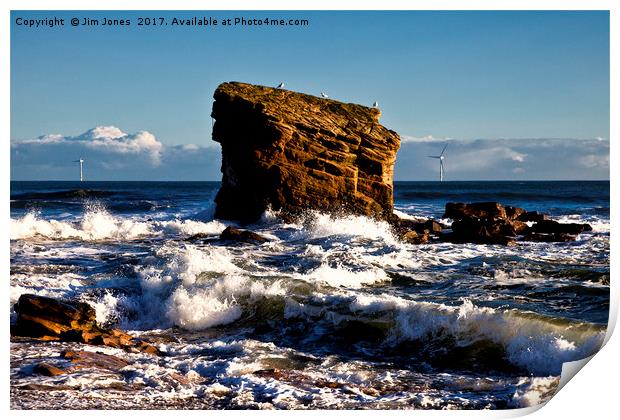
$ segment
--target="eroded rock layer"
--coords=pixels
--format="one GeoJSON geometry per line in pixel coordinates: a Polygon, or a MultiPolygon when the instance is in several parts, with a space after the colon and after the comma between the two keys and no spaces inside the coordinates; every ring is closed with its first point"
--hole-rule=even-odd
{"type": "Polygon", "coordinates": [[[275,88],[232,82],[221,84],[215,92],[212,116],[215,120],[212,138],[222,146],[222,185],[216,198],[216,217],[249,222],[256,221],[267,208],[295,214],[308,209],[359,214],[382,218],[389,218],[393,210],[393,168],[400,143],[399,135],[379,124],[380,110],[275,88]]]}

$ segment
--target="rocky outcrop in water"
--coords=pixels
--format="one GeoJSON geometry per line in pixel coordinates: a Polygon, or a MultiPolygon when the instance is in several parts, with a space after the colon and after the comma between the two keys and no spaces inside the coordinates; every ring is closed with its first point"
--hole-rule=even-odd
{"type": "Polygon", "coordinates": [[[261,235],[251,231],[238,229],[229,226],[222,232],[220,236],[220,240],[233,241],[239,242],[260,243],[268,242],[269,239],[261,235]]]}
{"type": "Polygon", "coordinates": [[[515,244],[517,239],[522,239],[527,241],[560,242],[575,240],[577,234],[593,230],[589,224],[561,223],[549,219],[547,215],[534,211],[527,211],[521,208],[501,205],[495,202],[480,202],[471,204],[459,203],[447,203],[443,217],[453,219],[452,227],[452,234],[443,236],[448,240],[459,243],[497,244],[510,245],[515,244]]]}
{"type": "Polygon", "coordinates": [[[267,208],[293,214],[312,209],[323,211],[352,213],[381,218],[389,218],[393,210],[393,168],[400,143],[399,135],[379,124],[380,110],[373,108],[326,99],[282,89],[233,82],[221,84],[215,92],[212,116],[215,120],[212,138],[222,146],[222,185],[216,197],[216,218],[255,222],[267,208]]]}
{"type": "Polygon", "coordinates": [[[388,220],[394,232],[402,241],[413,244],[423,244],[429,242],[431,235],[435,238],[442,232],[443,226],[438,222],[432,219],[422,220],[424,221],[418,220],[404,219],[394,215],[388,220]]]}
{"type": "Polygon", "coordinates": [[[16,322],[11,332],[14,336],[37,338],[43,340],[54,340],[107,346],[124,349],[130,351],[138,351],[153,354],[159,354],[159,350],[144,340],[138,339],[119,330],[102,328],[97,324],[95,310],[89,305],[81,301],[61,300],[29,294],[23,294],[15,305],[15,310],[17,314],[16,322]]]}

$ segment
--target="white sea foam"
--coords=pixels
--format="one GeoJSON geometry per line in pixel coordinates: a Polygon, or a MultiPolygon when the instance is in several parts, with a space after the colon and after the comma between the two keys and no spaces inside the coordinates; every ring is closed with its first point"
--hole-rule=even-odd
{"type": "Polygon", "coordinates": [[[173,293],[167,304],[168,309],[167,314],[169,318],[174,324],[186,329],[193,330],[199,330],[219,325],[231,323],[239,318],[242,313],[241,307],[237,305],[233,293],[227,297],[223,297],[213,290],[197,290],[189,291],[182,287],[178,287],[173,293]]]}
{"type": "Polygon", "coordinates": [[[587,326],[568,328],[564,325],[557,325],[552,321],[511,310],[502,311],[491,308],[478,307],[466,299],[462,305],[457,307],[425,302],[418,302],[383,294],[379,296],[357,296],[351,305],[351,310],[372,313],[391,311],[396,323],[391,339],[396,341],[448,337],[454,337],[462,346],[484,338],[503,345],[510,361],[517,365],[527,369],[535,375],[552,375],[561,373],[561,363],[586,357],[597,351],[602,343],[604,332],[587,326]]]}
{"type": "Polygon", "coordinates": [[[575,214],[571,214],[569,215],[565,215],[557,219],[558,222],[563,223],[579,223],[581,224],[586,223],[590,224],[592,228],[592,232],[597,233],[606,233],[610,232],[610,221],[598,218],[592,218],[584,219],[583,215],[575,214]]]}
{"type": "Polygon", "coordinates": [[[17,301],[22,294],[35,294],[55,298],[61,298],[72,297],[74,290],[78,289],[84,285],[84,278],[76,274],[70,273],[61,273],[53,276],[36,274],[13,274],[11,278],[10,301],[12,306],[17,301]]]}
{"type": "Polygon", "coordinates": [[[384,270],[377,268],[372,268],[364,270],[352,270],[341,265],[334,267],[324,263],[319,267],[306,274],[304,278],[311,282],[321,282],[336,287],[345,287],[358,288],[387,280],[388,276],[384,270]]]}
{"type": "Polygon", "coordinates": [[[92,306],[95,310],[97,323],[103,325],[110,321],[119,316],[119,312],[117,307],[119,303],[119,298],[115,296],[110,292],[106,292],[102,298],[96,299],[87,299],[86,302],[92,306]]]}
{"type": "Polygon", "coordinates": [[[278,282],[270,284],[259,283],[243,276],[233,276],[227,275],[198,286],[188,287],[180,284],[174,291],[166,303],[168,319],[176,325],[189,330],[200,330],[214,326],[227,324],[235,321],[241,317],[244,305],[251,305],[268,296],[284,296],[286,292],[278,282]]]}
{"type": "Polygon", "coordinates": [[[150,265],[139,271],[143,293],[141,299],[150,303],[158,302],[153,311],[147,308],[151,321],[162,322],[162,314],[168,322],[189,330],[199,330],[218,325],[228,324],[241,317],[243,305],[254,302],[268,296],[284,296],[286,292],[279,282],[258,282],[247,276],[246,272],[234,263],[232,254],[224,248],[207,246],[202,248],[190,245],[186,245],[180,248],[171,247],[162,249],[159,254],[161,259],[158,265],[150,265]],[[162,312],[161,306],[167,309],[162,312]]]}
{"type": "Polygon", "coordinates": [[[395,243],[396,241],[388,223],[384,221],[379,221],[363,216],[350,216],[338,217],[322,213],[316,211],[312,211],[307,214],[304,220],[304,224],[306,229],[303,233],[306,237],[314,239],[332,236],[341,236],[358,237],[375,240],[380,239],[388,243],[395,243]]]}
{"type": "Polygon", "coordinates": [[[197,221],[187,219],[189,220],[178,220],[155,222],[153,230],[157,232],[163,230],[164,233],[171,234],[193,235],[198,234],[219,235],[227,226],[223,223],[216,220],[205,222],[197,221]]]}
{"type": "Polygon", "coordinates": [[[91,205],[86,211],[81,221],[73,223],[65,221],[49,220],[42,219],[35,213],[29,213],[19,219],[11,219],[11,239],[25,239],[37,237],[53,240],[79,239],[83,240],[120,239],[132,239],[147,235],[152,232],[150,226],[147,222],[136,221],[113,216],[101,207],[91,205]]]}
{"type": "Polygon", "coordinates": [[[50,240],[59,240],[76,239],[86,241],[113,239],[120,240],[135,239],[152,236],[180,235],[188,236],[200,233],[211,235],[220,234],[227,226],[218,220],[206,222],[187,220],[155,221],[145,221],[126,218],[112,215],[104,207],[94,205],[87,207],[82,219],[74,222],[42,219],[37,213],[31,212],[18,219],[11,219],[10,239],[14,240],[21,239],[42,238],[50,240]]]}
{"type": "Polygon", "coordinates": [[[417,216],[394,209],[393,214],[397,216],[401,219],[416,221],[418,221],[422,222],[427,220],[427,218],[417,216]]]}
{"type": "Polygon", "coordinates": [[[558,377],[548,376],[550,377],[536,377],[529,379],[523,378],[517,385],[518,389],[514,394],[512,398],[512,404],[516,407],[529,407],[538,405],[548,401],[555,392],[558,385],[558,377]]]}

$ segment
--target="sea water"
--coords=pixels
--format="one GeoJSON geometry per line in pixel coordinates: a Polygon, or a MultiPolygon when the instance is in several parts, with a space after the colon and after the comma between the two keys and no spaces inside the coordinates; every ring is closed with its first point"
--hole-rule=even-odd
{"type": "Polygon", "coordinates": [[[567,243],[519,242],[517,246],[434,243],[414,245],[401,242],[386,223],[359,216],[337,217],[310,211],[293,222],[282,222],[275,212],[267,211],[257,223],[245,227],[271,239],[263,244],[221,242],[217,236],[234,222],[213,219],[217,182],[11,182],[11,273],[10,277],[11,323],[16,316],[12,306],[24,292],[60,298],[77,298],[94,306],[99,324],[129,331],[154,343],[165,355],[155,356],[96,346],[51,342],[11,342],[11,407],[16,408],[366,408],[517,408],[545,402],[556,390],[563,363],[593,355],[602,345],[608,319],[609,301],[609,182],[560,182],[395,182],[395,208],[400,217],[441,219],[446,201],[493,201],[548,213],[555,221],[589,223],[594,229],[567,243]],[[105,352],[131,362],[118,372],[93,367],[54,377],[35,375],[32,368],[41,361],[62,365],[61,351],[68,348],[105,352]]]}

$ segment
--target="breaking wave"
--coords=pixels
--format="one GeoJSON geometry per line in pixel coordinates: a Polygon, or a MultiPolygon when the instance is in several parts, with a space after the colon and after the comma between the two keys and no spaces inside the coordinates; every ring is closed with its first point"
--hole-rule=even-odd
{"type": "Polygon", "coordinates": [[[25,240],[35,238],[60,241],[69,240],[95,241],[100,240],[131,240],[153,236],[160,237],[167,235],[194,235],[200,233],[211,235],[220,234],[227,226],[218,221],[203,222],[190,220],[146,221],[121,217],[113,215],[104,207],[98,204],[88,204],[80,221],[67,221],[51,219],[47,220],[40,217],[38,212],[32,211],[20,218],[16,219],[11,218],[10,235],[11,240],[25,240]]]}

